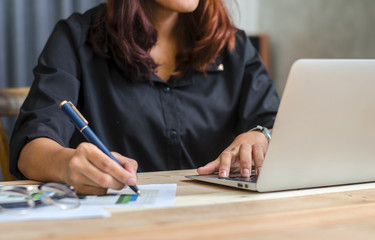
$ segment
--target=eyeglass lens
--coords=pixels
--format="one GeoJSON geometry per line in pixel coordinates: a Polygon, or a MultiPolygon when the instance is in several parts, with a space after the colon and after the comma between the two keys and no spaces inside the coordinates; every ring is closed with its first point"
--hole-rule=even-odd
{"type": "Polygon", "coordinates": [[[3,188],[2,188],[0,192],[0,209],[1,211],[13,214],[22,214],[26,213],[36,206],[33,198],[24,187],[18,187],[8,186],[3,188]]]}
{"type": "Polygon", "coordinates": [[[81,204],[80,203],[78,196],[67,186],[62,184],[56,183],[48,183],[40,185],[40,189],[44,194],[42,200],[47,203],[58,205],[60,208],[65,209],[72,209],[77,207],[81,204]]]}
{"type": "Polygon", "coordinates": [[[56,183],[46,183],[39,186],[37,191],[29,191],[26,187],[10,186],[2,187],[0,190],[0,211],[17,214],[22,214],[26,213],[36,206],[41,205],[49,205],[53,204],[63,209],[70,209],[78,207],[80,203],[78,196],[67,186],[62,184],[56,183]]]}

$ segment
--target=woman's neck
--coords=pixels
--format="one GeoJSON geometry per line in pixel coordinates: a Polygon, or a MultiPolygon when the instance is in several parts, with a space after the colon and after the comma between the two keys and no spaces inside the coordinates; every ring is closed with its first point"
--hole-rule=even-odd
{"type": "Polygon", "coordinates": [[[158,34],[158,38],[165,39],[175,38],[176,36],[176,28],[178,21],[179,13],[166,9],[160,6],[159,6],[152,8],[152,13],[150,17],[150,20],[156,30],[157,30],[158,34]]]}
{"type": "Polygon", "coordinates": [[[172,11],[161,6],[158,5],[152,8],[152,12],[149,16],[150,20],[154,27],[157,31],[158,35],[157,42],[150,51],[150,55],[159,66],[156,70],[156,74],[165,81],[169,81],[168,80],[176,68],[176,56],[179,50],[181,44],[179,40],[177,25],[178,23],[179,13],[172,11]]]}

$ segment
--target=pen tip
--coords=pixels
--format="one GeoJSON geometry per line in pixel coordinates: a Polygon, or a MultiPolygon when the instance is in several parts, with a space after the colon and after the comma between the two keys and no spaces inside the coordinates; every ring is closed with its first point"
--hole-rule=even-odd
{"type": "Polygon", "coordinates": [[[142,196],[140,189],[139,191],[138,189],[137,194],[140,196],[142,196]]]}

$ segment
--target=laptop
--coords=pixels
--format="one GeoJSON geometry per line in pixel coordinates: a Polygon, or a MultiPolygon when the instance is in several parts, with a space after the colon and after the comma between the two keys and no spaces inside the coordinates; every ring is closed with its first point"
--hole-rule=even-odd
{"type": "Polygon", "coordinates": [[[369,182],[375,181],[375,60],[345,59],[299,59],[292,65],[284,91],[274,125],[271,139],[260,174],[249,178],[242,178],[239,174],[223,179],[218,178],[218,175],[195,175],[186,177],[192,179],[254,191],[265,192],[320,187],[369,182]]]}

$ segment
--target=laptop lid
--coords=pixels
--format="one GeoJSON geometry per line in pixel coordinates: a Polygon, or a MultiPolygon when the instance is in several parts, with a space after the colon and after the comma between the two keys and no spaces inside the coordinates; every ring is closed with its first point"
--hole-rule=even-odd
{"type": "Polygon", "coordinates": [[[256,190],[262,192],[295,189],[336,185],[375,181],[375,129],[373,125],[375,121],[375,60],[331,59],[302,59],[295,62],[290,71],[273,129],[272,138],[257,183],[256,190]]]}
{"type": "Polygon", "coordinates": [[[344,184],[375,181],[375,142],[374,138],[375,130],[373,126],[375,122],[375,60],[332,60],[307,59],[297,61],[291,68],[274,127],[273,134],[262,170],[258,180],[258,191],[268,191],[344,184]]]}

